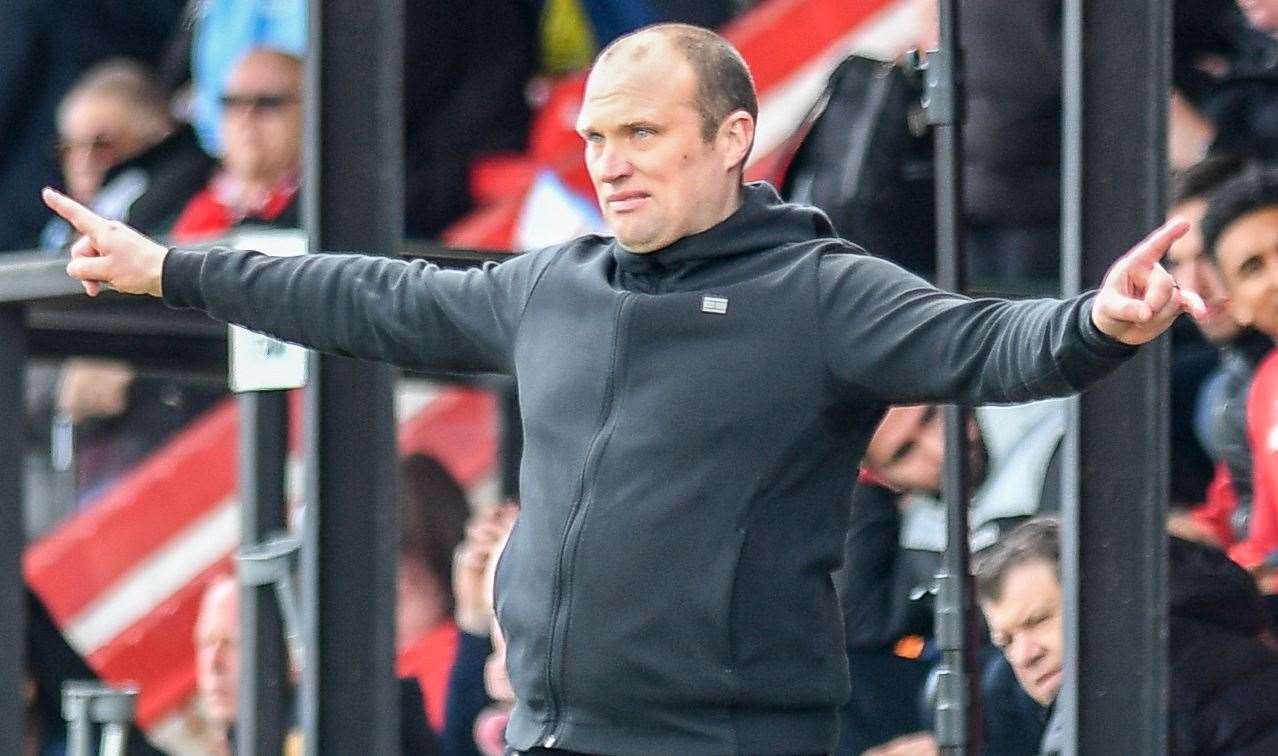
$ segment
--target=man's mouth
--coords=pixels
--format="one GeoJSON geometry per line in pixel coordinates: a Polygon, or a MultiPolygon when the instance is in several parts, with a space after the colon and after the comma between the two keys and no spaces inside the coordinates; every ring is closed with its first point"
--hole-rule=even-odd
{"type": "Polygon", "coordinates": [[[631,190],[614,193],[606,196],[606,203],[609,209],[615,212],[623,213],[635,210],[640,206],[648,199],[649,195],[645,192],[631,190]]]}
{"type": "Polygon", "coordinates": [[[1059,669],[1041,675],[1036,681],[1036,685],[1041,688],[1046,688],[1057,682],[1061,673],[1059,669]]]}

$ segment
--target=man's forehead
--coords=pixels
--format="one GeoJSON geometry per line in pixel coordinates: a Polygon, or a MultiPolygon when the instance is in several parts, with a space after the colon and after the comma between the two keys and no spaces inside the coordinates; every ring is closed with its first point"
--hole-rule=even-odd
{"type": "Polygon", "coordinates": [[[695,83],[689,67],[684,61],[650,57],[634,63],[618,60],[597,65],[588,80],[578,121],[579,125],[602,118],[625,121],[648,120],[668,117],[673,109],[681,105],[695,110],[695,83]]]}

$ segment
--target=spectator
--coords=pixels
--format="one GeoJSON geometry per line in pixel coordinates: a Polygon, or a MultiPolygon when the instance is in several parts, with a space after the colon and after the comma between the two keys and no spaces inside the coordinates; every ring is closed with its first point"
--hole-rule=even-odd
{"type": "MultiPolygon", "coordinates": [[[[1278,653],[1274,652],[1265,607],[1250,577],[1213,547],[1173,538],[1169,545],[1170,613],[1170,752],[1204,754],[1239,753],[1273,753],[1278,747],[1278,711],[1272,706],[1273,692],[1278,684],[1278,653]]],[[[1064,653],[1058,522],[1048,517],[1025,523],[978,560],[975,570],[977,598],[995,644],[1001,649],[1023,689],[1045,709],[1053,708],[1061,687],[1064,653]]],[[[1048,724],[1041,750],[1046,753],[1060,752],[1060,709],[1048,724]]]]}
{"type": "Polygon", "coordinates": [[[416,677],[424,695],[428,720],[435,733],[443,733],[448,677],[457,650],[458,632],[453,620],[452,565],[454,551],[461,542],[470,509],[462,488],[435,458],[415,453],[401,462],[400,477],[401,540],[398,576],[397,627],[398,675],[416,677]]]}
{"type": "Polygon", "coordinates": [[[229,75],[237,62],[254,48],[270,48],[298,57],[304,56],[307,37],[307,13],[305,0],[204,0],[195,3],[197,10],[192,31],[191,50],[192,95],[191,115],[201,142],[209,153],[220,156],[225,148],[224,119],[222,100],[229,75]]]}
{"type": "Polygon", "coordinates": [[[69,0],[51,3],[45,0],[8,0],[0,4],[0,146],[0,199],[6,211],[0,215],[0,251],[35,248],[47,217],[30,197],[42,186],[58,182],[57,163],[49,147],[56,135],[55,114],[59,102],[80,74],[96,62],[123,55],[149,63],[157,61],[177,27],[184,0],[69,0]]]}
{"type": "MultiPolygon", "coordinates": [[[[143,65],[127,60],[113,60],[91,69],[64,98],[58,110],[59,151],[65,180],[71,194],[106,217],[127,222],[154,234],[167,234],[182,207],[208,180],[215,162],[200,149],[189,126],[178,127],[170,114],[168,99],[155,77],[143,65]]],[[[46,226],[40,242],[45,249],[59,249],[73,241],[70,225],[55,219],[46,226]]]]}
{"type": "Polygon", "coordinates": [[[210,582],[203,595],[194,631],[197,694],[205,717],[214,735],[213,747],[221,754],[233,753],[231,730],[235,720],[238,700],[239,654],[238,585],[230,575],[221,575],[210,582]]]}
{"type": "MultiPolygon", "coordinates": [[[[944,546],[944,503],[939,500],[945,449],[939,406],[892,407],[874,434],[863,458],[864,472],[852,496],[843,570],[834,576],[843,606],[850,670],[855,681],[850,699],[843,710],[839,754],[858,754],[867,747],[925,727],[922,690],[935,658],[929,652],[933,631],[932,589],[944,546]]],[[[973,550],[991,544],[1003,532],[1037,512],[1057,510],[1060,481],[1058,453],[1064,427],[1064,407],[1056,400],[1026,405],[977,409],[969,428],[973,496],[971,513],[973,550]]],[[[987,746],[991,754],[1015,752],[1016,733],[989,723],[987,746]]]]}
{"type": "Polygon", "coordinates": [[[255,48],[243,57],[232,70],[222,97],[222,129],[225,145],[221,170],[216,173],[205,189],[192,198],[181,213],[171,232],[175,241],[186,242],[216,238],[247,222],[285,227],[299,226],[296,197],[299,186],[302,130],[302,59],[278,50],[255,48]]]}
{"type": "Polygon", "coordinates": [[[135,63],[124,60],[107,61],[90,70],[62,100],[57,113],[59,137],[58,146],[68,193],[83,203],[90,203],[102,184],[107,170],[162,139],[172,127],[165,99],[145,70],[135,63]]]}
{"type": "Polygon", "coordinates": [[[1201,224],[1211,194],[1245,167],[1241,158],[1214,155],[1176,176],[1169,216],[1183,218],[1191,223],[1190,233],[1175,242],[1168,253],[1169,268],[1180,283],[1200,293],[1207,308],[1203,316],[1192,319],[1205,340],[1220,351],[1219,366],[1201,382],[1194,416],[1198,440],[1215,463],[1215,477],[1207,489],[1205,503],[1191,514],[1177,513],[1172,521],[1175,534],[1188,538],[1209,538],[1223,548],[1246,536],[1246,514],[1251,511],[1252,471],[1250,446],[1246,438],[1245,400],[1255,366],[1272,345],[1271,339],[1239,324],[1229,309],[1227,290],[1211,257],[1204,248],[1201,224]]]}
{"type": "MultiPolygon", "coordinates": [[[[1227,293],[1229,310],[1240,325],[1250,327],[1272,339],[1278,335],[1278,172],[1270,170],[1241,175],[1221,187],[1213,197],[1202,222],[1203,243],[1214,260],[1227,293]]],[[[1278,422],[1274,400],[1278,370],[1278,359],[1272,349],[1256,369],[1247,398],[1246,421],[1252,466],[1253,502],[1246,538],[1230,548],[1230,553],[1241,565],[1258,572],[1268,583],[1278,551],[1278,453],[1272,441],[1278,422]]],[[[1274,586],[1266,586],[1267,592],[1273,592],[1274,586]]]]}
{"type": "Polygon", "coordinates": [[[450,677],[443,750],[451,756],[487,756],[495,745],[504,743],[495,724],[504,721],[491,707],[494,702],[502,700],[505,690],[497,690],[501,681],[499,666],[504,668],[504,654],[499,649],[492,591],[497,557],[514,523],[519,509],[511,504],[487,508],[475,514],[467,526],[465,539],[458,549],[452,574],[456,624],[459,630],[458,651],[450,677]]]}
{"type": "MultiPolygon", "coordinates": [[[[237,716],[239,676],[239,588],[233,577],[223,574],[213,579],[206,588],[197,617],[194,633],[196,653],[196,686],[201,705],[214,734],[213,747],[218,754],[235,754],[234,726],[237,716]]],[[[435,756],[438,752],[438,745],[425,722],[422,693],[414,679],[400,679],[400,732],[402,753],[424,756],[435,756]]],[[[289,753],[296,752],[297,733],[289,735],[289,753]]]]}

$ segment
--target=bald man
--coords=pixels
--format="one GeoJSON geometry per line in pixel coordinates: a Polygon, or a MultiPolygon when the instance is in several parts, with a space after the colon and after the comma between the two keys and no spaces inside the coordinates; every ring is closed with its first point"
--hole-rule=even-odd
{"type": "Polygon", "coordinates": [[[663,24],[620,39],[602,52],[588,80],[577,124],[599,204],[616,237],[589,236],[472,271],[447,271],[423,262],[322,255],[275,259],[242,250],[168,250],[120,225],[107,224],[55,192],[45,199],[87,234],[68,268],[93,294],[102,286],[154,296],[326,351],[436,369],[513,373],[517,377],[525,431],[521,514],[496,573],[496,607],[516,699],[506,737],[515,750],[557,749],[598,754],[827,753],[835,745],[837,708],[849,694],[841,615],[829,573],[840,561],[856,464],[887,404],[929,402],[1006,403],[1075,392],[1106,374],[1198,300],[1156,264],[1185,224],[1170,222],[1116,261],[1100,291],[1063,301],[973,300],[945,292],[836,238],[826,216],[810,208],[784,204],[770,186],[741,181],[759,110],[750,74],[737,51],[711,31],[663,24]]]}

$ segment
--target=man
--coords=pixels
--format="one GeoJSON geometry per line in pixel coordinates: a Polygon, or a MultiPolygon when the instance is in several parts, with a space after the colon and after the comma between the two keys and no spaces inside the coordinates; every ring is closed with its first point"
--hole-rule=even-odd
{"type": "MultiPolygon", "coordinates": [[[[1278,337],[1278,172],[1266,171],[1243,175],[1227,183],[1215,194],[1202,222],[1204,245],[1215,261],[1228,296],[1228,308],[1236,321],[1273,339],[1278,337]]],[[[1232,546],[1229,553],[1242,565],[1267,577],[1273,574],[1278,558],[1278,433],[1278,408],[1275,404],[1278,376],[1278,361],[1271,350],[1256,369],[1247,399],[1246,421],[1252,466],[1252,510],[1246,539],[1232,546]]],[[[1272,593],[1278,586],[1269,584],[1265,589],[1272,593]]]]}
{"type": "MultiPolygon", "coordinates": [[[[1173,538],[1170,543],[1170,753],[1270,754],[1278,747],[1278,713],[1272,705],[1272,692],[1278,684],[1278,656],[1273,649],[1266,611],[1250,577],[1213,547],[1173,538]]],[[[1061,687],[1064,656],[1061,585],[1059,574],[1059,523],[1049,517],[1026,522],[978,560],[975,568],[977,600],[988,625],[992,642],[1001,649],[1021,687],[1044,709],[1053,707],[1061,687]]],[[[1058,753],[1061,722],[1055,715],[1047,727],[1041,752],[1058,753]]]]}
{"type": "Polygon", "coordinates": [[[210,582],[204,593],[199,610],[194,631],[197,694],[205,717],[212,730],[215,748],[222,753],[231,753],[231,729],[235,721],[238,696],[239,662],[238,650],[239,634],[238,607],[238,586],[232,576],[221,575],[210,582]]]}
{"type": "MultiPolygon", "coordinates": [[[[218,754],[233,754],[237,752],[234,727],[237,716],[239,684],[239,588],[233,575],[221,574],[211,580],[203,595],[194,630],[197,694],[206,719],[212,730],[213,741],[210,745],[218,754]]],[[[400,740],[402,753],[434,756],[439,753],[439,747],[427,724],[422,693],[416,679],[409,677],[399,679],[400,727],[400,740]]],[[[300,735],[292,730],[286,738],[285,754],[301,753],[300,735]]]]}
{"type": "Polygon", "coordinates": [[[1239,324],[1230,310],[1228,292],[1213,258],[1204,246],[1201,225],[1211,194],[1246,168],[1243,159],[1219,156],[1207,158],[1176,176],[1169,217],[1179,217],[1190,223],[1189,233],[1174,242],[1168,253],[1168,269],[1179,282],[1193,289],[1204,300],[1205,314],[1192,320],[1207,342],[1220,349],[1220,366],[1202,382],[1195,412],[1196,432],[1204,448],[1215,463],[1215,473],[1203,504],[1188,516],[1176,514],[1172,521],[1178,535],[1197,538],[1207,537],[1224,547],[1246,537],[1248,517],[1252,507],[1252,476],[1251,449],[1246,437],[1246,398],[1257,363],[1274,345],[1271,338],[1239,324]]]}
{"type": "Polygon", "coordinates": [[[602,211],[617,238],[587,237],[477,270],[451,273],[423,263],[323,255],[273,259],[238,251],[169,251],[121,225],[106,223],[51,190],[45,199],[87,233],[68,268],[94,294],[103,286],[157,296],[327,351],[434,368],[515,372],[518,379],[525,433],[521,515],[497,571],[497,614],[508,643],[508,669],[518,699],[506,734],[514,749],[557,748],[596,753],[805,753],[833,748],[837,708],[849,691],[840,615],[829,572],[839,564],[855,465],[887,404],[925,401],[1008,402],[1075,391],[1105,374],[1197,300],[1155,263],[1184,224],[1167,224],[1116,263],[1100,293],[1062,302],[975,301],[946,293],[837,239],[819,211],[782,204],[769,186],[741,184],[758,111],[752,81],[740,55],[712,31],[662,24],[620,39],[602,53],[588,80],[577,125],[602,211]]]}
{"type": "MultiPolygon", "coordinates": [[[[170,112],[168,95],[153,74],[136,62],[113,59],[88,71],[62,101],[57,112],[58,147],[68,194],[106,217],[125,221],[146,233],[167,234],[182,207],[207,181],[215,162],[201,150],[191,127],[176,124],[170,112]]],[[[62,219],[53,219],[45,228],[41,240],[42,248],[58,250],[73,241],[73,231],[62,219]]]]}
{"type": "Polygon", "coordinates": [[[292,227],[299,225],[296,197],[299,186],[302,127],[302,60],[291,54],[267,48],[253,48],[233,67],[222,96],[221,127],[224,149],[221,171],[215,174],[206,187],[186,204],[172,230],[172,238],[180,243],[216,238],[245,223],[292,227]]]}
{"type": "MultiPolygon", "coordinates": [[[[924,652],[934,633],[932,592],[945,543],[945,504],[940,498],[945,452],[942,413],[936,404],[890,408],[871,439],[862,461],[863,472],[852,495],[843,567],[834,577],[843,608],[851,677],[854,681],[851,697],[842,710],[839,754],[862,754],[868,747],[926,728],[928,718],[921,716],[926,680],[936,660],[924,652]]],[[[1059,468],[1057,452],[1066,426],[1063,399],[1019,405],[977,408],[971,417],[968,434],[972,485],[971,540],[974,552],[988,546],[1016,524],[1039,512],[1058,510],[1059,468]]],[[[987,754],[1017,753],[1022,729],[987,719],[984,729],[987,754]]],[[[928,743],[929,734],[894,741],[885,754],[907,742],[928,743]]]]}

